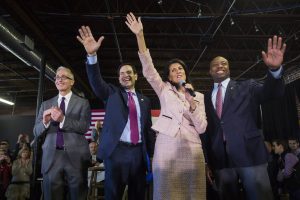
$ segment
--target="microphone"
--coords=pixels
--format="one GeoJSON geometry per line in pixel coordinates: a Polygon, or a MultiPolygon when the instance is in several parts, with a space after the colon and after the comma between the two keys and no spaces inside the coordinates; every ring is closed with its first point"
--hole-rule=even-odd
{"type": "MultiPolygon", "coordinates": [[[[193,90],[189,88],[185,88],[185,89],[191,96],[195,97],[196,95],[194,91],[195,90],[193,90]]],[[[179,83],[179,85],[185,87],[186,83],[184,80],[180,80],[179,83]]]]}

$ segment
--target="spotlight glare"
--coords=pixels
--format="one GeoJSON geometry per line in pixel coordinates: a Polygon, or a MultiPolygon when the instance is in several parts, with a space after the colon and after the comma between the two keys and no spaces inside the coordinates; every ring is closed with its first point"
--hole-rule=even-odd
{"type": "Polygon", "coordinates": [[[197,17],[200,18],[202,15],[202,11],[200,5],[199,8],[197,17]]]}
{"type": "Polygon", "coordinates": [[[232,18],[231,16],[230,19],[230,23],[232,27],[235,23],[233,19],[232,18]]]}
{"type": "Polygon", "coordinates": [[[5,99],[1,98],[0,97],[0,102],[10,105],[14,105],[14,103],[5,99]]]}

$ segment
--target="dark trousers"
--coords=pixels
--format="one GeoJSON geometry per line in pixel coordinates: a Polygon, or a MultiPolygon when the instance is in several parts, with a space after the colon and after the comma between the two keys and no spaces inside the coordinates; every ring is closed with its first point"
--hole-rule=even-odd
{"type": "Polygon", "coordinates": [[[272,200],[273,198],[272,192],[268,175],[267,170],[267,164],[255,166],[250,167],[232,168],[227,168],[216,171],[216,181],[219,194],[222,200],[240,200],[239,181],[240,180],[247,200],[272,200]]]}
{"type": "Polygon", "coordinates": [[[143,200],[145,197],[145,187],[146,183],[145,170],[146,172],[145,166],[143,160],[142,145],[135,146],[131,146],[119,143],[115,149],[110,157],[104,160],[105,170],[105,185],[104,194],[106,200],[121,200],[125,188],[128,184],[128,200],[143,200]]]}
{"type": "Polygon", "coordinates": [[[55,160],[52,166],[47,173],[43,174],[43,191],[45,200],[65,200],[67,195],[69,200],[86,200],[87,196],[87,188],[88,190],[87,181],[87,173],[88,169],[80,169],[80,167],[74,167],[68,156],[65,151],[61,150],[56,150],[55,160]]]}

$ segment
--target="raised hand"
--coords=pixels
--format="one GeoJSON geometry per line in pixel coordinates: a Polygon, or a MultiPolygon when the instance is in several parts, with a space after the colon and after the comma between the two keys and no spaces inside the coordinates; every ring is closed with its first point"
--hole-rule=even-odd
{"type": "Polygon", "coordinates": [[[76,37],[78,40],[84,47],[88,55],[96,55],[97,50],[100,48],[101,44],[104,39],[104,36],[101,36],[98,40],[98,41],[95,40],[89,27],[90,26],[82,26],[79,30],[79,34],[81,35],[76,37]]]}
{"type": "Polygon", "coordinates": [[[133,13],[129,12],[131,13],[127,14],[126,19],[128,21],[125,21],[126,24],[131,31],[136,35],[140,33],[142,33],[143,29],[143,25],[142,24],[141,19],[142,18],[138,17],[138,21],[136,18],[133,13]]]}
{"type": "Polygon", "coordinates": [[[271,69],[278,69],[281,65],[283,61],[283,57],[285,52],[286,46],[286,45],[284,42],[282,45],[282,39],[281,37],[273,36],[273,39],[271,38],[268,39],[268,46],[267,53],[263,51],[262,52],[262,57],[265,64],[271,69]]]}

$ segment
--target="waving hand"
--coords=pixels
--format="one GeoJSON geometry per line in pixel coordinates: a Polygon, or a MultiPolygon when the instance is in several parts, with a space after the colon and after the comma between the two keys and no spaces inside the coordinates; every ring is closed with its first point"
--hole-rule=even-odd
{"type": "Polygon", "coordinates": [[[286,47],[286,43],[282,44],[282,38],[280,37],[274,36],[273,39],[269,38],[268,41],[268,47],[267,52],[262,51],[262,57],[265,64],[271,69],[278,69],[281,65],[283,61],[283,56],[285,52],[286,47]]]}
{"type": "Polygon", "coordinates": [[[98,41],[95,40],[91,31],[89,27],[90,26],[82,26],[79,30],[79,32],[80,36],[77,36],[78,41],[83,45],[88,55],[95,55],[99,48],[100,48],[101,44],[104,39],[104,36],[101,36],[98,40],[98,41]]]}

